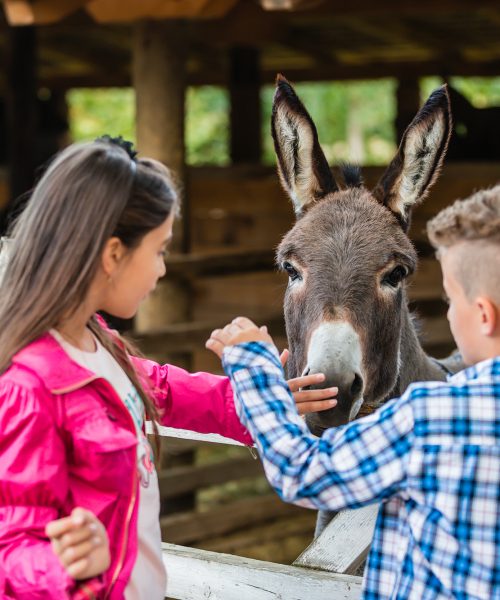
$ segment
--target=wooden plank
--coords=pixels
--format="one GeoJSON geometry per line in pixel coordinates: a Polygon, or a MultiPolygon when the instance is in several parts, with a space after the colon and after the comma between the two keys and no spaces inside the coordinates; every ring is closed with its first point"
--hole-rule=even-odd
{"type": "Polygon", "coordinates": [[[260,526],[255,526],[250,529],[210,539],[196,544],[197,548],[213,551],[239,555],[274,562],[289,564],[291,555],[289,548],[295,540],[300,541],[300,551],[311,542],[315,529],[316,511],[306,510],[302,514],[294,516],[293,519],[285,518],[275,520],[271,523],[266,523],[260,526]],[[268,554],[269,550],[273,554],[268,554]]]}
{"type": "Polygon", "coordinates": [[[193,252],[189,254],[174,254],[169,256],[166,263],[168,276],[183,277],[202,277],[225,276],[263,270],[268,271],[275,270],[274,251],[270,247],[251,249],[231,248],[205,252],[193,252]]]}
{"type": "Polygon", "coordinates": [[[180,494],[197,490],[201,488],[238,480],[242,478],[264,475],[262,464],[249,456],[244,458],[231,459],[207,465],[171,468],[158,474],[160,494],[161,498],[170,498],[180,494]]]}
{"type": "MultiPolygon", "coordinates": [[[[140,332],[133,334],[134,341],[146,356],[163,356],[164,354],[187,352],[203,348],[205,341],[209,338],[212,331],[226,324],[225,320],[216,320],[218,321],[178,323],[162,328],[157,331],[144,333],[140,332]]],[[[267,325],[271,335],[284,335],[284,320],[281,314],[268,316],[264,315],[256,315],[247,312],[247,316],[258,323],[267,325]]],[[[227,318],[231,319],[238,315],[234,314],[227,318]]]]}
{"type": "Polygon", "coordinates": [[[299,556],[294,565],[339,573],[351,573],[356,570],[361,563],[366,558],[373,536],[375,522],[378,512],[378,505],[370,505],[359,509],[342,511],[334,518],[319,537],[299,556]]]}
{"type": "MultiPolygon", "coordinates": [[[[168,427],[158,426],[159,434],[164,437],[170,437],[196,441],[200,442],[217,443],[247,447],[243,444],[235,440],[216,434],[203,434],[187,430],[168,427]]],[[[152,432],[152,427],[150,422],[146,422],[146,432],[151,435],[152,432]]]]}
{"type": "Polygon", "coordinates": [[[254,524],[267,522],[279,517],[299,515],[304,509],[293,505],[284,503],[274,494],[245,498],[207,511],[196,513],[191,511],[167,516],[160,519],[160,524],[162,532],[162,539],[166,539],[174,543],[189,544],[223,535],[236,530],[246,528],[254,524]]]}
{"type": "Polygon", "coordinates": [[[293,566],[282,565],[178,546],[171,544],[162,544],[164,562],[168,576],[166,593],[169,598],[179,600],[198,600],[202,598],[218,600],[303,600],[310,597],[316,600],[358,600],[361,592],[361,578],[347,575],[318,572],[293,566]]]}

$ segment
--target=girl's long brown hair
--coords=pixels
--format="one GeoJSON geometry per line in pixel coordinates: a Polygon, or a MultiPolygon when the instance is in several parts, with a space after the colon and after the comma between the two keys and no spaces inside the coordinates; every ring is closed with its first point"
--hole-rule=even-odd
{"type": "MultiPolygon", "coordinates": [[[[133,162],[124,149],[112,143],[97,141],[90,143],[73,145],[64,150],[53,162],[35,188],[29,202],[10,232],[9,258],[1,284],[0,299],[0,375],[8,368],[14,355],[25,346],[58,325],[81,305],[100,266],[101,255],[108,238],[117,236],[130,251],[136,248],[147,233],[162,224],[178,206],[177,195],[167,169],[158,162],[144,159],[133,162]]],[[[136,372],[129,358],[130,347],[125,341],[110,334],[93,317],[87,325],[123,368],[143,400],[148,417],[156,421],[157,410],[141,378],[136,372]]]]}

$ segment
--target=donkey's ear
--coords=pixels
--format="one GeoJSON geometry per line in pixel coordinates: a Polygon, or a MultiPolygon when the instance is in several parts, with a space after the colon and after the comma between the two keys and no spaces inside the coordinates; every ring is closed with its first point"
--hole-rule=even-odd
{"type": "Polygon", "coordinates": [[[386,206],[395,214],[405,231],[409,228],[411,210],[418,202],[424,199],[439,174],[447,148],[452,129],[449,97],[446,84],[433,92],[404,133],[398,152],[373,191],[374,195],[380,203],[386,206]]]}
{"type": "Polygon", "coordinates": [[[301,216],[309,206],[337,188],[326,159],[319,144],[316,128],[310,116],[288,81],[282,76],[278,74],[272,112],[272,134],[278,162],[278,172],[283,186],[290,197],[297,217],[301,216]]]}

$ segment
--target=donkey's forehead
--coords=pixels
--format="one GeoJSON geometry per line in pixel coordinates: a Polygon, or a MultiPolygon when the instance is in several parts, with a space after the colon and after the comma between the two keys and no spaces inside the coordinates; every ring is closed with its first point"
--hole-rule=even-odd
{"type": "Polygon", "coordinates": [[[358,251],[371,257],[375,253],[389,254],[396,250],[413,258],[414,254],[413,246],[392,213],[377,201],[364,187],[333,193],[313,205],[307,212],[284,237],[278,249],[278,259],[293,255],[304,259],[311,255],[318,259],[318,252],[326,246],[331,250],[338,251],[340,255],[346,252],[352,253],[358,251]]]}

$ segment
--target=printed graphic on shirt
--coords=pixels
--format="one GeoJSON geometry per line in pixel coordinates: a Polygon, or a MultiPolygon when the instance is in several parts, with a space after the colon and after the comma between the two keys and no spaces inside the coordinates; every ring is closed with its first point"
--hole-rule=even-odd
{"type": "Polygon", "coordinates": [[[146,436],[143,431],[143,427],[145,412],[143,402],[134,387],[128,393],[124,399],[124,403],[129,411],[133,419],[138,437],[138,465],[139,479],[142,487],[149,487],[151,475],[154,469],[154,457],[152,449],[146,436]]]}

